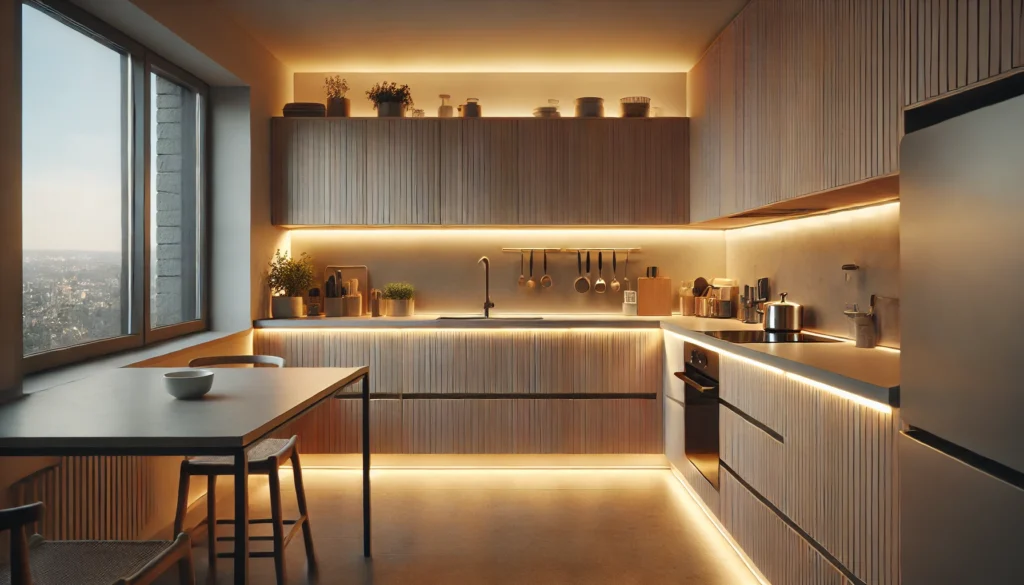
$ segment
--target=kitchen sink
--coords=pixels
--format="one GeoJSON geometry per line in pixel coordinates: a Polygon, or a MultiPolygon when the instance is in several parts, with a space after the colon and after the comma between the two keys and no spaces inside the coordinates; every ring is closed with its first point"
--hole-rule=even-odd
{"type": "Polygon", "coordinates": [[[436,318],[439,320],[463,320],[486,321],[538,321],[543,319],[543,317],[532,317],[528,316],[520,317],[495,317],[473,316],[441,316],[436,318]]]}

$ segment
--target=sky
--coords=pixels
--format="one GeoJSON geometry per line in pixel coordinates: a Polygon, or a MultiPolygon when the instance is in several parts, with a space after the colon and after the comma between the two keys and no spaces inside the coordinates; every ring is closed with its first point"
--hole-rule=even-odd
{"type": "Polygon", "coordinates": [[[30,250],[120,251],[122,233],[121,134],[121,55],[26,4],[23,11],[23,246],[30,250]]]}

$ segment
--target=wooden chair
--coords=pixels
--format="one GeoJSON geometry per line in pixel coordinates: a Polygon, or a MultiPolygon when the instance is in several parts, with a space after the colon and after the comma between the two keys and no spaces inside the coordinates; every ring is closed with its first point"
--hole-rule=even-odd
{"type": "MultiPolygon", "coordinates": [[[[250,519],[250,524],[272,524],[273,536],[250,536],[250,541],[272,541],[273,552],[250,551],[250,558],[274,557],[277,584],[286,583],[284,549],[298,530],[302,530],[308,565],[315,569],[316,562],[298,451],[296,447],[297,436],[288,439],[265,439],[256,444],[248,453],[249,475],[268,475],[272,518],[268,519],[250,519]],[[280,464],[287,460],[291,461],[299,514],[296,520],[283,519],[279,473],[280,464]],[[284,531],[286,525],[292,526],[286,535],[284,531]]],[[[219,541],[234,542],[234,536],[216,537],[216,525],[234,524],[234,519],[217,519],[215,490],[217,476],[233,476],[233,462],[231,457],[213,457],[188,458],[181,463],[177,508],[174,532],[182,532],[191,476],[207,476],[207,513],[204,522],[208,531],[208,557],[210,570],[214,571],[217,558],[234,558],[234,552],[217,553],[215,544],[219,541]]],[[[224,356],[196,358],[190,362],[189,367],[198,367],[245,364],[285,367],[284,359],[276,356],[253,355],[249,356],[224,356]]]]}
{"type": "Polygon", "coordinates": [[[11,531],[10,546],[10,566],[0,566],[0,585],[145,585],[151,583],[177,564],[181,585],[196,585],[189,535],[180,532],[174,541],[47,541],[39,534],[26,538],[26,526],[41,520],[43,512],[43,503],[37,503],[0,511],[0,531],[11,531]]]}

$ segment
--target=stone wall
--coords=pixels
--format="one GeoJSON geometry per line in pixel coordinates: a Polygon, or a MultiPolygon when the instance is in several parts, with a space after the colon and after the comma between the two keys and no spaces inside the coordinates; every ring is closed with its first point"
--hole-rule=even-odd
{"type": "Polygon", "coordinates": [[[182,183],[182,156],[183,88],[157,76],[155,80],[156,86],[156,165],[155,169],[156,249],[151,298],[152,323],[154,327],[178,323],[184,321],[182,297],[182,225],[183,196],[182,183]]]}

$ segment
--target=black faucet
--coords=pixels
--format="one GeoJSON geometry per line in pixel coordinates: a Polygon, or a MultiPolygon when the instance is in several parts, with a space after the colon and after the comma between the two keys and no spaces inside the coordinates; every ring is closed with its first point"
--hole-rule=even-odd
{"type": "Polygon", "coordinates": [[[493,302],[491,302],[489,292],[489,260],[485,255],[478,260],[478,263],[483,263],[485,268],[485,300],[483,306],[483,310],[484,318],[489,318],[490,309],[495,306],[493,302]]]}

